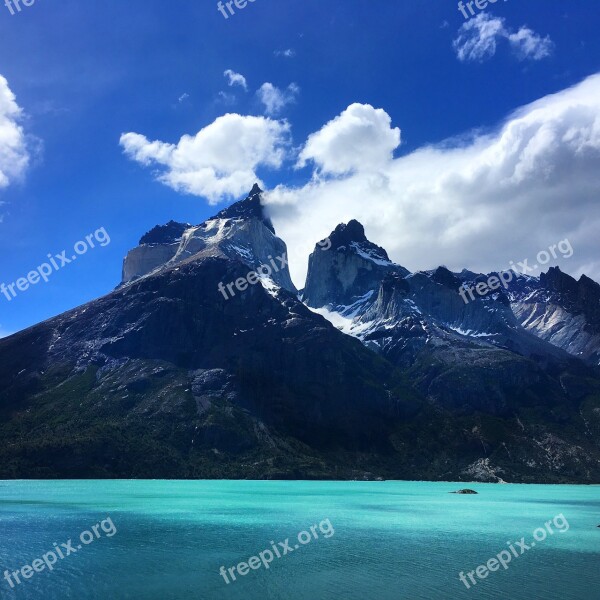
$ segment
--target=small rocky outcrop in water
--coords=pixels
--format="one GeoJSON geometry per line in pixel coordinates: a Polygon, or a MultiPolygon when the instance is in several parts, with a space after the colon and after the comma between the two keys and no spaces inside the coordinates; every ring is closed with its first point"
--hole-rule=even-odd
{"type": "Polygon", "coordinates": [[[451,492],[449,493],[460,494],[477,494],[479,493],[471,489],[462,489],[460,490],[451,492]]]}

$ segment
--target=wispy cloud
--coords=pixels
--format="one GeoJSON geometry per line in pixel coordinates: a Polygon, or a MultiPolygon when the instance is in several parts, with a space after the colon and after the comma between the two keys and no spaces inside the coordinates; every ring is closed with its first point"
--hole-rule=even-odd
{"type": "Polygon", "coordinates": [[[494,56],[500,41],[507,40],[518,60],[540,60],[551,55],[554,45],[549,36],[543,37],[524,25],[516,32],[507,27],[504,18],[494,17],[487,13],[481,13],[464,23],[458,31],[458,35],[453,43],[458,59],[462,61],[481,62],[494,56]]]}
{"type": "Polygon", "coordinates": [[[217,100],[221,103],[227,106],[233,106],[236,102],[236,96],[233,94],[222,91],[220,91],[217,95],[217,100]]]}
{"type": "Polygon", "coordinates": [[[296,52],[294,49],[288,48],[290,49],[281,50],[277,50],[274,52],[275,56],[287,58],[292,58],[296,56],[296,52]]]}
{"type": "Polygon", "coordinates": [[[519,29],[516,33],[511,33],[508,38],[510,44],[520,60],[530,59],[535,60],[540,60],[551,55],[554,45],[548,35],[544,38],[534,32],[530,29],[524,26],[519,29]]]}
{"type": "Polygon", "coordinates": [[[286,105],[295,102],[300,89],[295,83],[290,84],[286,89],[281,89],[266,81],[257,91],[260,101],[264,104],[266,115],[276,115],[280,113],[286,105]]]}
{"type": "Polygon", "coordinates": [[[246,90],[248,89],[246,78],[241,74],[237,73],[230,69],[228,69],[224,72],[224,76],[228,79],[228,85],[232,87],[235,86],[239,86],[246,90]]]}

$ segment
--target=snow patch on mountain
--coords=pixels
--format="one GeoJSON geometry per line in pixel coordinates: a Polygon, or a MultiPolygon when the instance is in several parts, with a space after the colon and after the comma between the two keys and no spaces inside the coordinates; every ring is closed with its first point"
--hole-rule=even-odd
{"type": "Polygon", "coordinates": [[[354,249],[358,255],[378,265],[385,266],[392,266],[395,264],[393,262],[386,258],[379,252],[377,248],[367,247],[365,250],[360,243],[356,242],[350,243],[350,247],[354,249]]]}

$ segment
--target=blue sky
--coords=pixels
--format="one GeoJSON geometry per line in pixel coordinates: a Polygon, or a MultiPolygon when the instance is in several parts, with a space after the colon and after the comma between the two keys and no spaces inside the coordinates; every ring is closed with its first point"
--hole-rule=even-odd
{"type": "MultiPolygon", "coordinates": [[[[30,165],[0,189],[0,282],[14,282],[45,261],[48,253],[57,254],[104,226],[112,243],[95,249],[10,301],[0,295],[0,334],[17,331],[110,291],[118,284],[123,257],[153,225],[173,220],[199,223],[224,206],[211,206],[201,194],[185,193],[156,180],[157,165],[145,166],[124,151],[121,134],[131,132],[168,144],[176,144],[184,134],[193,136],[227,112],[273,119],[289,126],[286,155],[277,168],[258,164],[256,173],[269,189],[281,186],[294,191],[298,203],[316,169],[327,174],[327,160],[315,150],[303,168],[295,168],[297,156],[309,136],[355,103],[383,109],[401,133],[402,144],[391,148],[394,158],[408,157],[429,144],[473,144],[473,137],[496,131],[516,109],[570,87],[600,71],[599,8],[588,0],[509,0],[484,9],[488,26],[504,21],[492,57],[489,45],[471,60],[460,60],[453,43],[465,21],[454,2],[448,0],[369,2],[365,0],[284,0],[257,0],[225,20],[213,1],[165,3],[153,0],[105,1],[39,0],[13,15],[0,4],[0,70],[23,113],[18,120],[26,144],[30,165]],[[549,44],[546,56],[519,57],[515,40],[523,26],[549,44]],[[256,91],[267,82],[294,98],[275,114],[269,114],[256,91]],[[244,76],[247,87],[229,84],[224,72],[229,69],[244,76]]],[[[580,248],[564,269],[577,274],[587,266],[595,274],[589,237],[582,234],[580,248]]],[[[485,267],[495,256],[501,269],[509,257],[519,260],[527,256],[511,242],[515,255],[490,246],[485,267]]],[[[455,255],[441,247],[437,253],[428,242],[422,261],[432,267],[455,255]]],[[[583,216],[567,233],[550,226],[545,235],[549,244],[582,231],[583,216]]],[[[338,203],[339,212],[323,218],[323,230],[329,230],[338,213],[345,216],[342,199],[329,189],[330,203],[338,203]]],[[[591,197],[596,181],[591,177],[588,188],[577,201],[590,215],[591,197]]],[[[408,268],[423,268],[418,257],[398,248],[396,260],[409,259],[408,268]]],[[[280,214],[281,232],[295,229],[293,210],[280,214]]],[[[398,234],[383,231],[373,216],[372,233],[384,241],[398,234]]],[[[512,236],[511,223],[504,223],[498,240],[512,236]]],[[[315,240],[305,218],[301,235],[315,240]]],[[[574,177],[583,168],[577,163],[567,175],[574,177]]],[[[545,226],[543,213],[529,223],[545,226]]],[[[480,266],[476,260],[462,266],[480,266]]]]}

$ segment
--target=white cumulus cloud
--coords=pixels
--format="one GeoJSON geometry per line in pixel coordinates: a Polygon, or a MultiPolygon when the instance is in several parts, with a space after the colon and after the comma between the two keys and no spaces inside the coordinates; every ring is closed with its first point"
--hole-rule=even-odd
{"type": "Polygon", "coordinates": [[[351,105],[343,112],[324,126],[321,130],[310,135],[306,144],[300,153],[298,167],[304,167],[308,161],[313,161],[323,173],[338,175],[353,171],[360,171],[377,169],[390,161],[394,150],[399,146],[401,137],[400,129],[391,127],[391,118],[383,109],[375,109],[372,105],[355,103],[351,105]]]}
{"type": "Polygon", "coordinates": [[[144,166],[158,166],[158,180],[176,190],[205,197],[213,205],[224,199],[236,198],[248,191],[256,181],[260,181],[256,173],[257,167],[279,168],[288,152],[290,126],[286,121],[273,120],[265,117],[245,116],[230,113],[220,117],[194,135],[183,135],[177,144],[148,140],[146,136],[132,132],[121,134],[120,143],[127,156],[144,166]]]}
{"type": "Polygon", "coordinates": [[[299,287],[303,287],[308,256],[316,241],[324,238],[340,223],[355,218],[364,224],[368,238],[387,249],[392,259],[412,270],[429,269],[444,264],[455,271],[464,268],[485,272],[509,267],[509,262],[529,259],[529,265],[535,264],[537,253],[568,238],[574,250],[572,257],[551,262],[575,276],[585,273],[600,281],[597,233],[600,228],[600,73],[573,87],[541,99],[514,112],[491,133],[471,135],[467,141],[447,140],[440,145],[424,147],[394,160],[388,156],[400,136],[390,126],[387,114],[363,105],[354,105],[310,137],[301,155],[329,173],[349,173],[335,178],[314,177],[304,187],[277,187],[266,196],[277,233],[288,243],[292,276],[299,287]],[[352,126],[345,127],[347,112],[367,115],[364,143],[356,142],[352,126]],[[363,161],[369,161],[373,150],[380,153],[376,169],[362,169],[363,161]]]}
{"type": "Polygon", "coordinates": [[[11,90],[6,79],[0,75],[0,190],[22,177],[30,162],[30,156],[27,146],[26,139],[23,129],[19,123],[22,117],[22,109],[18,106],[15,96],[11,90]]]}
{"type": "Polygon", "coordinates": [[[462,61],[481,62],[494,56],[499,42],[506,39],[519,60],[540,60],[549,56],[552,52],[554,45],[548,36],[542,37],[526,26],[521,27],[518,31],[512,31],[506,26],[505,19],[491,16],[487,13],[479,13],[476,17],[472,18],[461,26],[453,43],[458,58],[462,61]]]}

